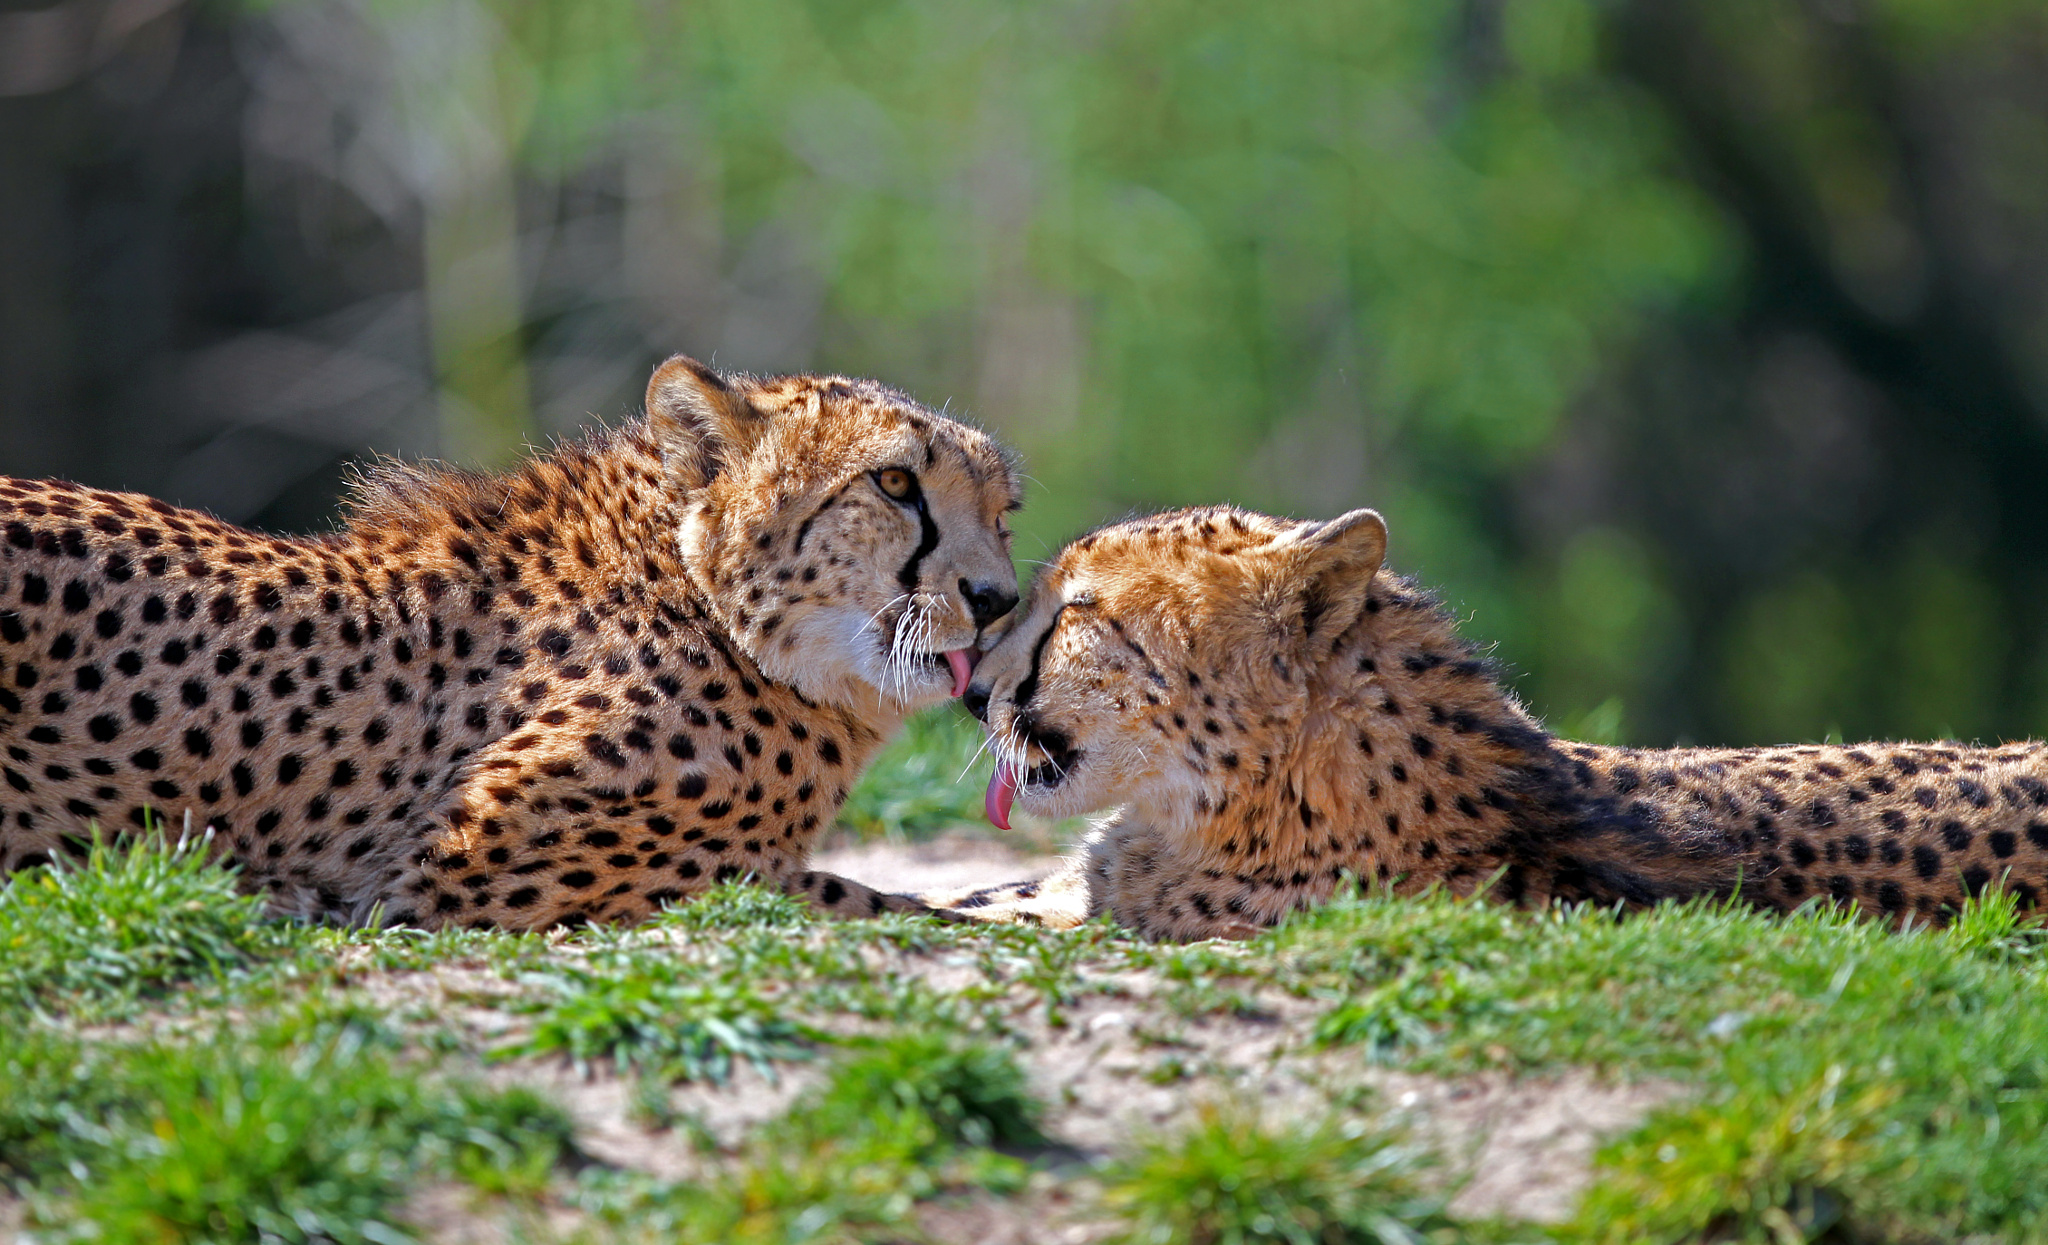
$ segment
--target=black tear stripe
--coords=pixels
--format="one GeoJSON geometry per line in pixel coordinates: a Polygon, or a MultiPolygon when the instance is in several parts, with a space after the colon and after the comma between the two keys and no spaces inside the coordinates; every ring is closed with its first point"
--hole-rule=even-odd
{"type": "Polygon", "coordinates": [[[921,561],[936,548],[940,540],[939,528],[931,515],[927,500],[920,494],[915,504],[921,528],[921,538],[918,546],[899,572],[898,579],[906,591],[915,592],[919,582],[921,561]]]}
{"type": "Polygon", "coordinates": [[[844,493],[856,481],[850,481],[826,499],[803,521],[798,530],[793,548],[793,553],[801,553],[805,541],[814,521],[837,502],[844,493]]]}
{"type": "Polygon", "coordinates": [[[1026,677],[1018,684],[1012,703],[1022,710],[1036,694],[1040,676],[1040,665],[1044,649],[1054,633],[1067,606],[1063,604],[1055,613],[1047,627],[1034,644],[1029,668],[1026,677]]]}

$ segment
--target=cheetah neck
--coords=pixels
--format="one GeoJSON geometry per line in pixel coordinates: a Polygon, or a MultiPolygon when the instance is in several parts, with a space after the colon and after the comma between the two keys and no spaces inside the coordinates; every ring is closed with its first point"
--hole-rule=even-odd
{"type": "Polygon", "coordinates": [[[520,611],[566,605],[582,631],[590,631],[611,615],[647,617],[650,630],[686,627],[700,632],[749,680],[786,691],[810,711],[829,713],[845,727],[850,742],[877,747],[900,727],[904,714],[895,704],[849,695],[820,703],[767,676],[716,609],[679,545],[680,508],[661,451],[643,422],[601,431],[496,477],[398,466],[371,476],[355,498],[349,523],[336,539],[364,572],[362,586],[371,591],[423,577],[469,590],[501,594],[520,611]]]}
{"type": "Polygon", "coordinates": [[[673,596],[686,584],[675,540],[675,509],[659,451],[642,423],[601,432],[495,477],[398,465],[371,474],[353,498],[348,522],[338,540],[370,565],[397,571],[430,567],[505,592],[516,602],[549,597],[623,607],[629,596],[673,596]]]}
{"type": "Polygon", "coordinates": [[[1360,623],[1336,642],[1301,694],[1300,709],[1275,748],[1228,788],[1203,793],[1181,809],[1135,810],[1160,825],[1181,824],[1198,869],[1326,886],[1345,873],[1414,890],[1441,883],[1464,894],[1493,880],[1508,897],[1656,898],[1645,872],[1660,873],[1676,888],[1724,889],[1736,863],[1721,831],[1596,791],[1587,759],[1567,753],[1500,683],[1497,669],[1458,633],[1454,620],[1430,597],[1391,572],[1381,571],[1360,623]]]}

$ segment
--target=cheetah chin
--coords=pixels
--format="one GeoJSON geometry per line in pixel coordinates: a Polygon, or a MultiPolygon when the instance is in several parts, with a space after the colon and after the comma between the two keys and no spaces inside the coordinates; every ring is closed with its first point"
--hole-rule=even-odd
{"type": "Polygon", "coordinates": [[[1428,594],[1383,567],[1387,528],[1371,510],[1309,524],[1213,506],[1118,523],[1070,544],[1037,575],[1027,605],[977,669],[962,700],[986,724],[999,762],[985,801],[990,821],[1007,826],[1013,805],[1054,817],[1114,806],[1066,868],[1047,879],[938,900],[973,918],[1067,925],[1104,912],[1151,938],[1243,936],[1351,885],[1410,893],[1434,886],[1532,904],[1571,900],[1632,907],[1706,894],[1782,909],[1822,901],[1900,923],[1944,923],[1968,897],[2000,887],[2032,911],[2048,886],[2048,749],[2033,741],[1980,748],[1949,743],[1640,750],[1573,743],[1550,736],[1503,687],[1493,666],[1428,594]]]}
{"type": "Polygon", "coordinates": [[[1019,503],[1018,474],[993,440],[876,382],[847,377],[723,375],[679,355],[653,373],[644,417],[496,477],[422,467],[384,466],[364,478],[342,530],[316,539],[277,539],[152,499],[52,481],[0,481],[0,876],[85,850],[91,838],[189,824],[280,912],[338,920],[527,928],[638,919],[726,879],[755,876],[841,914],[924,910],[918,902],[808,869],[812,845],[868,762],[909,711],[966,690],[985,639],[1017,602],[1005,516],[1019,503]]]}

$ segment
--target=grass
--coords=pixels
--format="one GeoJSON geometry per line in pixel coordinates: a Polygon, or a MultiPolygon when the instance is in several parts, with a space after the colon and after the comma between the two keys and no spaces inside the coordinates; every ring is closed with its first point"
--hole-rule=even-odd
{"type": "MultiPolygon", "coordinates": [[[[514,1239],[773,1241],[974,1239],[973,1214],[1007,1216],[1029,1235],[1054,1222],[1088,1240],[1238,1242],[2048,1241],[2048,939],[1997,897],[1974,902],[1949,929],[1897,932],[1812,909],[1788,918],[1706,903],[1622,917],[1594,910],[1525,912],[1449,899],[1353,895],[1243,944],[1151,946],[1099,924],[1069,932],[954,926],[908,917],[833,923],[766,889],[733,883],[635,928],[546,937],[487,932],[345,931],[273,922],[195,851],[102,848],[0,887],[0,1228],[21,1217],[37,1241],[399,1241],[436,1231],[420,1200],[452,1188],[463,1219],[511,1216],[514,1239]],[[1463,1149],[1433,1156],[1371,1088],[1384,1069],[1443,1078],[1583,1076],[1666,1085],[1663,1103],[1599,1148],[1573,1219],[1534,1226],[1453,1213],[1463,1149]],[[623,1100],[635,1144],[594,1159],[566,1106],[623,1100]],[[1103,1097],[1177,1105],[1154,1126],[1075,1133],[1103,1097]],[[1270,1075],[1314,1078],[1315,1110],[1283,1114],[1244,1105],[1270,1075]],[[688,1176],[630,1158],[635,1146],[688,1155],[688,1176]],[[730,1116],[732,1103],[772,1091],[780,1109],[730,1116]]],[[[898,834],[918,833],[911,806],[877,795],[898,834]]]]}
{"type": "Polygon", "coordinates": [[[200,843],[129,855],[96,841],[83,858],[25,872],[0,890],[0,1009],[35,1007],[109,1007],[159,993],[182,981],[213,980],[275,954],[292,943],[289,931],[260,921],[261,899],[237,895],[231,875],[209,864],[200,843]]]}
{"type": "Polygon", "coordinates": [[[839,823],[859,839],[921,840],[950,827],[982,821],[982,794],[994,763],[982,749],[981,732],[964,711],[950,706],[909,720],[902,734],[875,760],[840,811],[839,823]]]}
{"type": "MultiPolygon", "coordinates": [[[[534,1191],[572,1150],[568,1123],[558,1109],[523,1091],[500,1092],[423,1074],[402,1064],[394,1037],[371,1017],[349,1009],[306,1008],[247,1029],[222,1023],[171,1038],[100,1047],[69,1076],[13,1078],[0,1130],[0,1155],[30,1199],[32,1219],[54,1230],[49,1239],[186,1242],[235,1240],[380,1245],[411,1239],[396,1211],[411,1186],[424,1174],[468,1181],[489,1192],[534,1191]]],[[[79,1053],[40,1037],[9,1061],[9,1071],[52,1073],[79,1053]]]]}
{"type": "Polygon", "coordinates": [[[806,1059],[818,1034],[781,1016],[771,1002],[741,984],[701,982],[688,974],[638,961],[631,972],[579,968],[546,976],[548,994],[526,1005],[537,1019],[526,1039],[499,1052],[501,1057],[565,1055],[586,1075],[595,1060],[608,1060],[616,1069],[678,1080],[727,1081],[736,1060],[747,1062],[772,1080],[775,1062],[806,1059]]]}
{"type": "Polygon", "coordinates": [[[1417,1245],[1445,1232],[1455,1236],[1458,1226],[1444,1213],[1443,1198],[1420,1182],[1417,1175],[1429,1165],[1429,1155],[1406,1145],[1398,1134],[1354,1120],[1324,1119],[1303,1124],[1268,1124],[1250,1106],[1205,1104],[1194,1126],[1179,1134],[1149,1137],[1105,1174],[1105,1202],[1130,1217],[1125,1240],[1138,1245],[1417,1245]]]}

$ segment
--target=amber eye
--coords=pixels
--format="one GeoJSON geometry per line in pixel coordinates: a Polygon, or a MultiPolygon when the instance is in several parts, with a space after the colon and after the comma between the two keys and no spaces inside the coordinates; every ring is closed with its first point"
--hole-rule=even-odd
{"type": "Polygon", "coordinates": [[[878,485],[886,495],[893,499],[901,501],[912,500],[917,490],[916,477],[909,471],[898,468],[890,468],[875,472],[874,477],[878,485]]]}

